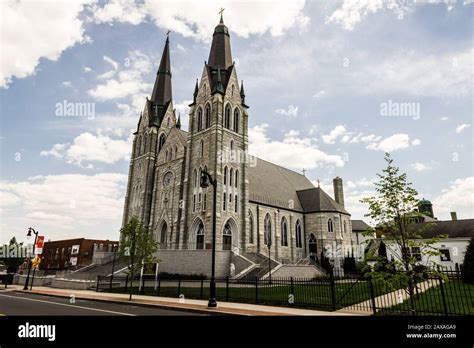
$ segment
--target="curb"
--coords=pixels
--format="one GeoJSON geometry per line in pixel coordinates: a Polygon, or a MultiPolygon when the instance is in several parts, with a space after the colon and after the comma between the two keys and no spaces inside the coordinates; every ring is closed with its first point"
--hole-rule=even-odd
{"type": "MultiPolygon", "coordinates": [[[[139,302],[118,300],[100,299],[83,297],[74,295],[76,299],[86,300],[98,302],[108,303],[112,303],[126,305],[132,305],[142,307],[155,308],[159,308],[173,310],[178,310],[186,312],[198,313],[207,314],[212,314],[236,316],[250,316],[253,314],[240,314],[232,312],[223,311],[219,311],[219,308],[217,308],[218,312],[212,309],[182,307],[164,304],[158,303],[159,304],[143,303],[139,302]]],[[[51,297],[66,298],[70,297],[68,295],[54,294],[45,293],[32,291],[33,292],[22,290],[13,289],[10,291],[48,296],[51,297]]],[[[265,315],[271,315],[270,313],[265,315]]]]}

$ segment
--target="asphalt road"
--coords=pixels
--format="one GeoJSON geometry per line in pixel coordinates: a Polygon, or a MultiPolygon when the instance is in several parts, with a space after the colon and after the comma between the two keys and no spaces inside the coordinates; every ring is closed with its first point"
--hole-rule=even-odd
{"type": "Polygon", "coordinates": [[[99,302],[88,300],[75,299],[75,303],[70,303],[70,298],[55,297],[36,294],[23,293],[10,291],[0,291],[0,315],[12,316],[13,315],[40,315],[82,316],[80,315],[93,316],[155,316],[206,315],[187,311],[174,310],[137,306],[125,304],[99,302]]]}

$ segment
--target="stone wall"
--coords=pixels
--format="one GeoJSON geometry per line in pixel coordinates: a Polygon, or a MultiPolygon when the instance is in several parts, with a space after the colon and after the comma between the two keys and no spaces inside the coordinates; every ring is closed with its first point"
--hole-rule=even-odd
{"type": "MultiPolygon", "coordinates": [[[[159,272],[186,274],[203,274],[210,278],[211,274],[211,250],[160,250],[157,256],[160,260],[159,267],[159,272]]],[[[229,275],[231,255],[231,251],[224,251],[216,250],[216,277],[225,277],[229,275]]]]}

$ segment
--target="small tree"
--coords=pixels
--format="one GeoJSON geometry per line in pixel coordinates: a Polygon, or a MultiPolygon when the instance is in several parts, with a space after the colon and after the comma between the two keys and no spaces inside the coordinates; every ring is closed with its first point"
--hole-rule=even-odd
{"type": "MultiPolygon", "coordinates": [[[[445,236],[441,235],[430,239],[424,239],[422,233],[428,224],[414,228],[414,226],[408,227],[421,214],[417,212],[418,201],[417,192],[408,181],[406,173],[400,173],[400,169],[393,165],[393,160],[387,152],[384,156],[388,166],[377,175],[380,180],[375,185],[376,196],[363,198],[360,202],[369,204],[369,213],[365,215],[377,222],[377,228],[387,242],[392,242],[401,254],[394,254],[394,261],[388,262],[386,256],[379,256],[371,273],[366,273],[368,277],[383,279],[386,284],[393,288],[397,288],[400,284],[407,284],[412,299],[413,284],[426,276],[426,270],[419,267],[421,255],[427,256],[426,265],[434,265],[430,258],[441,253],[432,245],[445,236]]],[[[432,266],[431,272],[439,274],[432,266]]]]}
{"type": "Polygon", "coordinates": [[[128,223],[122,227],[121,232],[122,239],[120,245],[120,255],[128,260],[128,264],[129,264],[127,273],[130,277],[131,281],[130,293],[129,300],[132,300],[133,286],[133,281],[134,277],[145,262],[146,263],[154,263],[159,261],[154,255],[158,249],[159,243],[154,240],[152,235],[144,228],[142,222],[136,217],[132,217],[128,223]]]}
{"type": "Polygon", "coordinates": [[[464,258],[462,269],[462,276],[463,282],[468,283],[474,284],[474,237],[471,237],[471,239],[466,251],[464,258]]]}
{"type": "Polygon", "coordinates": [[[25,261],[25,255],[23,255],[23,251],[26,251],[26,249],[23,245],[23,243],[18,243],[15,237],[12,237],[9,242],[8,250],[4,250],[5,255],[0,256],[0,262],[4,264],[7,269],[7,273],[15,273],[20,265],[25,261]]]}

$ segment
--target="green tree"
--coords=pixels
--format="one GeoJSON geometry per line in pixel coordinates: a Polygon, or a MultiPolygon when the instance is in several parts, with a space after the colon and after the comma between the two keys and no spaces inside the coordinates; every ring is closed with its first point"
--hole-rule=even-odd
{"type": "Polygon", "coordinates": [[[474,237],[471,237],[471,239],[466,251],[464,258],[462,269],[462,276],[463,282],[468,283],[474,284],[474,237]]]}
{"type": "Polygon", "coordinates": [[[418,201],[417,197],[418,193],[407,179],[407,175],[403,173],[394,164],[390,154],[386,153],[385,158],[387,165],[378,175],[379,181],[375,183],[375,196],[363,198],[360,202],[368,204],[369,213],[365,215],[376,222],[378,233],[384,237],[385,244],[395,246],[400,252],[394,254],[395,259],[389,263],[385,255],[376,257],[376,263],[372,271],[366,274],[369,277],[383,279],[385,283],[392,288],[397,288],[402,284],[407,286],[411,299],[413,294],[413,285],[427,276],[427,272],[439,274],[435,267],[436,263],[431,258],[441,254],[433,245],[446,235],[441,235],[434,238],[424,239],[423,232],[430,224],[424,224],[412,225],[416,218],[422,216],[417,211],[418,201]],[[421,262],[420,258],[425,255],[425,266],[430,266],[427,271],[424,267],[420,267],[421,262]]]}
{"type": "Polygon", "coordinates": [[[23,246],[23,241],[22,243],[18,243],[15,237],[12,237],[9,242],[9,246],[2,246],[2,253],[0,253],[0,263],[3,263],[6,267],[8,273],[15,273],[20,265],[25,261],[26,253],[26,247],[23,246]]]}
{"type": "Polygon", "coordinates": [[[139,271],[142,265],[149,263],[155,263],[159,261],[155,255],[158,249],[159,243],[154,240],[152,235],[144,228],[142,222],[136,217],[132,217],[128,223],[122,227],[121,232],[122,239],[120,245],[120,255],[127,260],[129,265],[127,273],[130,277],[132,283],[131,283],[129,300],[132,300],[133,286],[133,281],[134,277],[139,271]]]}

